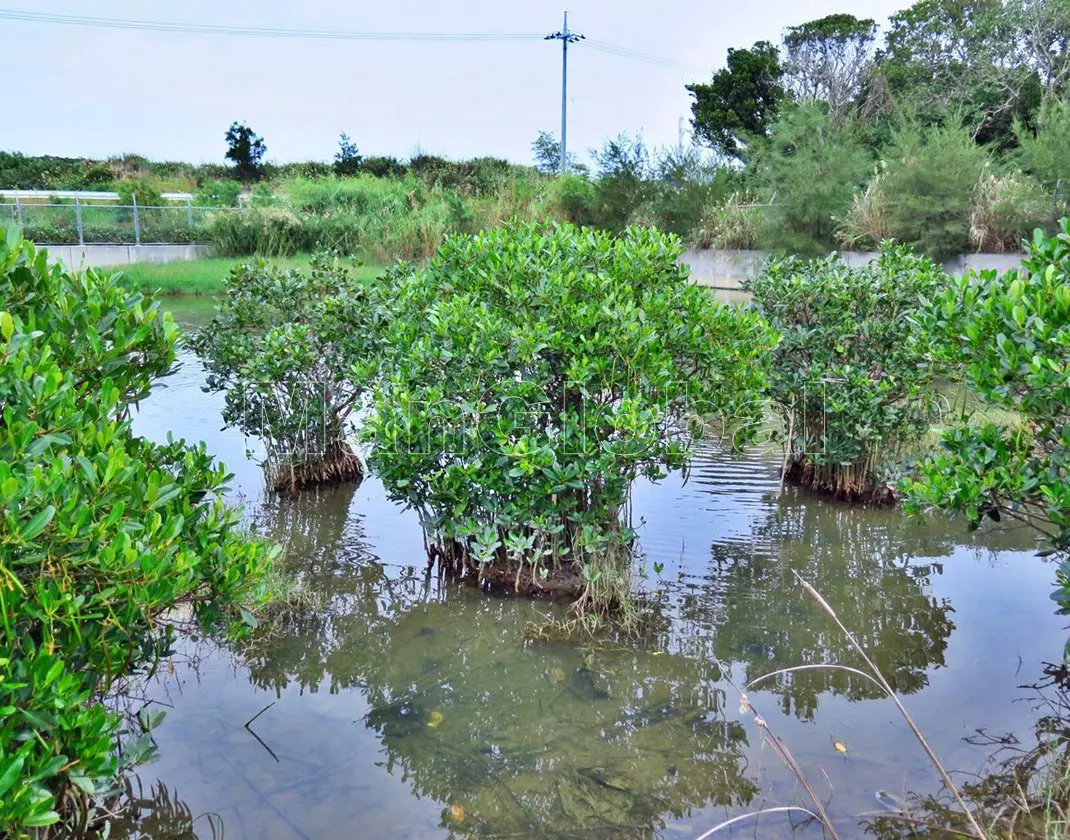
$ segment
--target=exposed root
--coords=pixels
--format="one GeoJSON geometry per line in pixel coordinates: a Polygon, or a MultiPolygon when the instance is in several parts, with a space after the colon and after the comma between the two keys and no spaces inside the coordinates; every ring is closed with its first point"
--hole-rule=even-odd
{"type": "Polygon", "coordinates": [[[872,471],[859,468],[853,465],[843,466],[818,466],[806,459],[797,457],[789,462],[783,477],[789,483],[840,501],[877,506],[892,506],[897,502],[893,487],[874,478],[872,471]]]}
{"type": "Polygon", "coordinates": [[[331,449],[322,459],[305,461],[300,463],[291,461],[279,465],[269,471],[269,481],[277,492],[287,492],[293,494],[302,489],[362,480],[364,473],[364,466],[359,456],[348,444],[341,444],[331,449]]]}

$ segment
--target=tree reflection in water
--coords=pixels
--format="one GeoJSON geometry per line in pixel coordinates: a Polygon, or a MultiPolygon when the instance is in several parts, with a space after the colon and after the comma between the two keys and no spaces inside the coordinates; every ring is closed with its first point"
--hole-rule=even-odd
{"type": "MultiPolygon", "coordinates": [[[[780,507],[756,529],[755,547],[737,543],[713,545],[709,572],[682,594],[678,609],[683,620],[712,630],[714,656],[723,663],[742,663],[746,681],[777,670],[805,664],[834,663],[865,668],[859,657],[830,618],[799,585],[793,570],[817,587],[899,694],[912,694],[927,685],[929,670],[942,666],[948,640],[953,629],[951,604],[928,594],[931,578],[943,572],[940,562],[915,562],[915,558],[952,553],[954,541],[934,539],[934,534],[898,516],[867,517],[850,508],[809,504],[780,507]]],[[[816,715],[821,694],[830,693],[860,701],[884,696],[871,681],[843,671],[822,669],[783,675],[762,682],[761,690],[779,695],[783,712],[811,721],[816,715]]]]}
{"type": "MultiPolygon", "coordinates": [[[[949,553],[954,544],[895,516],[866,517],[853,510],[808,504],[779,506],[758,526],[753,545],[714,543],[708,568],[692,585],[669,587],[673,623],[659,637],[644,644],[553,644],[525,641],[525,623],[550,607],[484,596],[470,590],[426,581],[415,568],[385,565],[367,549],[361,517],[350,514],[353,488],[336,488],[296,499],[275,498],[261,514],[318,604],[280,616],[238,654],[252,684],[277,694],[294,685],[303,693],[359,691],[370,710],[361,723],[376,734],[384,750],[384,768],[442,806],[442,827],[456,836],[647,837],[711,804],[732,810],[761,804],[758,771],[746,762],[756,748],[738,714],[738,701],[716,663],[723,663],[750,679],[782,667],[816,662],[858,663],[834,624],[796,583],[792,569],[815,584],[835,608],[899,692],[909,695],[926,685],[928,670],[942,666],[952,625],[950,605],[929,595],[930,582],[942,569],[935,560],[915,565],[910,559],[949,553]]],[[[871,684],[842,672],[812,671],[770,681],[762,688],[779,696],[785,713],[812,720],[824,693],[859,701],[879,696],[871,684]]],[[[332,796],[326,782],[315,795],[332,796]]],[[[163,811],[174,810],[165,793],[163,811]]]]}

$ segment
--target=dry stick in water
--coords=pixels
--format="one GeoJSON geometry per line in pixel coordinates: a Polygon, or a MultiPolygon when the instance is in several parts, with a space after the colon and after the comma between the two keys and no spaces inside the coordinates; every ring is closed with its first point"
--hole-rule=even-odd
{"type": "Polygon", "coordinates": [[[830,616],[851,644],[858,652],[872,672],[876,682],[894,703],[926,753],[940,776],[944,784],[961,808],[975,835],[980,840],[984,840],[987,836],[967,804],[962,798],[949,775],[891,686],[854,636],[839,619],[835,611],[813,586],[792,569],[793,574],[798,581],[830,616]]]}
{"type": "MultiPolygon", "coordinates": [[[[785,808],[806,811],[817,819],[833,840],[838,840],[838,835],[821,799],[807,779],[785,743],[771,731],[766,721],[751,703],[747,694],[732,682],[731,678],[726,678],[728,683],[737,691],[741,699],[741,715],[749,711],[754,717],[755,725],[762,731],[763,739],[802,785],[814,804],[817,814],[797,806],[781,806],[785,808]]],[[[735,820],[731,820],[727,823],[722,823],[713,830],[721,829],[735,820]]],[[[726,667],[721,666],[722,675],[730,673],[726,667]]],[[[776,809],[762,809],[767,811],[776,809]]]]}
{"type": "Polygon", "coordinates": [[[813,812],[800,806],[777,806],[748,813],[732,818],[721,823],[702,834],[697,840],[705,840],[718,831],[739,822],[743,821],[752,817],[757,817],[767,813],[788,812],[793,812],[798,811],[806,814],[811,818],[816,820],[822,822],[821,818],[813,812]]]}

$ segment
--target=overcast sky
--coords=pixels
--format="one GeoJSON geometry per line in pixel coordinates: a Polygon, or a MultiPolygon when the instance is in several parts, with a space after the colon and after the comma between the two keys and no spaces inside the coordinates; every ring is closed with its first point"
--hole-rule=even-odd
{"type": "MultiPolygon", "coordinates": [[[[270,160],[331,159],[341,130],[348,132],[363,153],[407,156],[416,150],[453,157],[492,155],[530,163],[530,144],[541,128],[558,133],[560,101],[560,42],[457,43],[329,41],[115,30],[0,19],[0,77],[7,79],[6,115],[0,126],[0,149],[36,154],[99,157],[132,151],[156,159],[222,162],[225,130],[233,119],[246,121],[265,138],[270,160]]],[[[727,47],[745,47],[760,39],[777,41],[784,28],[841,10],[883,21],[907,0],[705,0],[568,0],[570,28],[593,39],[664,57],[698,69],[682,70],[602,53],[580,44],[569,52],[569,150],[581,153],[621,131],[639,132],[652,144],[674,143],[690,115],[685,83],[705,79],[724,62],[727,47]]],[[[262,27],[364,31],[548,33],[561,29],[562,5],[512,0],[458,0],[448,3],[419,0],[307,0],[283,3],[260,0],[186,0],[166,3],[117,0],[0,0],[2,8],[103,17],[262,27]]]]}

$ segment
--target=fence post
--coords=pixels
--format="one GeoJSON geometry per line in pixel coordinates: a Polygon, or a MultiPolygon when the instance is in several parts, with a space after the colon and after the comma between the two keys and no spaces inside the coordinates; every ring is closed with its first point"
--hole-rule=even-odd
{"type": "Polygon", "coordinates": [[[140,245],[140,233],[139,214],[137,202],[136,193],[132,193],[132,198],[133,216],[135,239],[135,245],[140,245]]]}
{"type": "Polygon", "coordinates": [[[192,200],[191,198],[187,198],[187,222],[188,228],[192,229],[193,225],[192,200]]]}
{"type": "Polygon", "coordinates": [[[20,228],[23,226],[23,219],[22,208],[19,196],[16,195],[15,199],[16,221],[20,228]]]}
{"type": "Polygon", "coordinates": [[[84,246],[84,230],[83,223],[82,206],[80,202],[80,198],[76,195],[75,199],[76,219],[78,239],[78,243],[80,246],[84,246]]]}

